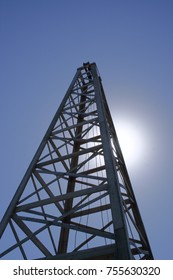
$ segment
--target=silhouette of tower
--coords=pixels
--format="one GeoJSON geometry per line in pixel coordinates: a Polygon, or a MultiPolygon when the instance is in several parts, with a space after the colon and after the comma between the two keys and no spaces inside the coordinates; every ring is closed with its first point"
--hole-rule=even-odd
{"type": "Polygon", "coordinates": [[[50,125],[3,218],[0,225],[0,258],[5,259],[153,259],[151,250],[133,191],[107,103],[99,74],[95,63],[85,63],[77,71],[63,100],[50,125]]]}

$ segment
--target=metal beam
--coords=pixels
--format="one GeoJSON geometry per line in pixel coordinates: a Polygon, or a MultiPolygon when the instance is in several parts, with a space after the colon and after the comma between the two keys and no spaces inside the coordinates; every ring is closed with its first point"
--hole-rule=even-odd
{"type": "Polygon", "coordinates": [[[96,94],[96,100],[100,127],[103,146],[103,149],[106,169],[108,184],[109,184],[110,202],[113,207],[111,208],[112,212],[113,222],[116,242],[117,250],[120,259],[131,259],[131,255],[129,243],[127,230],[125,220],[121,196],[119,187],[119,183],[116,168],[114,162],[111,143],[110,140],[110,136],[106,117],[106,113],[103,101],[103,92],[101,86],[100,79],[99,79],[95,65],[92,64],[91,67],[94,79],[93,80],[95,90],[96,94]]]}
{"type": "MultiPolygon", "coordinates": [[[[97,260],[114,259],[118,259],[116,248],[116,246],[114,245],[107,245],[105,246],[95,247],[90,249],[82,250],[78,252],[74,252],[70,253],[55,255],[57,256],[52,256],[51,258],[47,258],[47,259],[54,260],[77,260],[75,259],[82,260],[97,260]]],[[[44,258],[41,259],[44,260],[44,258]]]]}
{"type": "Polygon", "coordinates": [[[78,197],[85,195],[89,195],[92,194],[106,190],[107,190],[107,185],[105,184],[103,184],[97,187],[91,188],[90,188],[73,192],[71,192],[57,196],[53,196],[49,198],[40,200],[40,201],[33,202],[16,207],[16,211],[14,212],[19,212],[28,210],[33,208],[37,208],[38,207],[43,206],[54,203],[64,200],[66,200],[78,197]]]}

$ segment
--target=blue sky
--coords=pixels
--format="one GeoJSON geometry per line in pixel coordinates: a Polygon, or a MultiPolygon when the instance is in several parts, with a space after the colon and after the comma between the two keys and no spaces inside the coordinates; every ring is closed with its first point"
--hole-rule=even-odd
{"type": "Polygon", "coordinates": [[[172,77],[173,67],[173,16],[173,0],[91,0],[85,1],[71,0],[0,0],[0,74],[1,78],[0,91],[1,100],[0,105],[0,125],[1,129],[0,146],[1,161],[0,176],[1,180],[0,189],[0,218],[1,218],[25,172],[78,67],[84,62],[96,62],[100,72],[109,106],[116,126],[116,122],[124,122],[131,126],[136,127],[144,144],[145,149],[143,154],[135,166],[127,165],[134,190],[155,259],[173,259],[173,244],[172,240],[173,222],[171,218],[173,210],[172,200],[173,194],[173,151],[172,147],[173,139],[172,121],[173,117],[173,81],[172,77]]]}

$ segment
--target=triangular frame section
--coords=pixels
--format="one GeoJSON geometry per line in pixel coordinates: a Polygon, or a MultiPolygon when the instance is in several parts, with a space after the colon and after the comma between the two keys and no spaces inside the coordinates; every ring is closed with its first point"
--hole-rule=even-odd
{"type": "Polygon", "coordinates": [[[0,254],[1,259],[127,259],[153,259],[151,250],[132,188],[115,130],[106,100],[99,72],[95,63],[85,63],[82,67],[78,68],[70,86],[42,141],[35,155],[0,224],[1,249],[0,254]]]}

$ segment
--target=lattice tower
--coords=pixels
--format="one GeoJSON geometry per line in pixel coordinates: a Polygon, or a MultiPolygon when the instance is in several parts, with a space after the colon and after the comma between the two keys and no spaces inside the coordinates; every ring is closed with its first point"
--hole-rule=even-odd
{"type": "Polygon", "coordinates": [[[131,184],[105,96],[100,76],[95,63],[85,63],[82,67],[78,68],[70,86],[46,133],[3,218],[0,225],[0,234],[1,238],[0,255],[1,259],[136,259],[153,259],[150,247],[131,184]]]}

